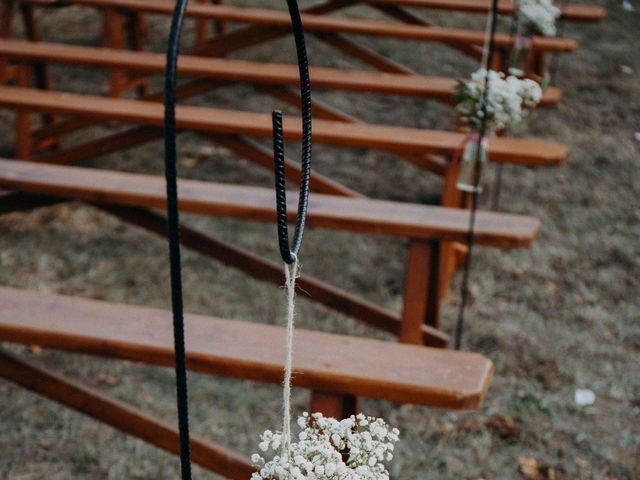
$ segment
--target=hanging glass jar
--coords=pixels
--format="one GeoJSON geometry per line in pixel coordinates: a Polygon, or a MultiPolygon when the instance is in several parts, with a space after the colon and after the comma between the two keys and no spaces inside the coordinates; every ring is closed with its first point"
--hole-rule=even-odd
{"type": "Polygon", "coordinates": [[[531,38],[526,36],[516,35],[510,56],[508,74],[518,77],[524,77],[529,69],[530,56],[531,52],[531,38]]]}
{"type": "Polygon", "coordinates": [[[482,192],[482,182],[488,159],[488,142],[485,137],[480,142],[480,135],[474,134],[469,137],[465,145],[460,158],[460,164],[457,182],[457,188],[462,191],[469,192],[482,192]]]}

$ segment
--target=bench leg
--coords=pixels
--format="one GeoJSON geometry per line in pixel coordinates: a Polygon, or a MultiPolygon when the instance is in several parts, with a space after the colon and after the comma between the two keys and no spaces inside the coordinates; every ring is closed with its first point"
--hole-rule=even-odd
{"type": "MultiPolygon", "coordinates": [[[[135,51],[143,51],[148,32],[148,26],[146,16],[138,12],[124,13],[108,8],[104,13],[103,22],[103,45],[107,48],[119,50],[131,49],[135,51]]],[[[148,74],[133,74],[122,69],[110,69],[110,96],[115,97],[120,97],[126,92],[135,88],[138,95],[143,96],[147,94],[149,87],[148,74]]]]}
{"type": "MultiPolygon", "coordinates": [[[[200,18],[195,20],[195,35],[196,39],[195,48],[203,47],[209,39],[209,27],[210,21],[205,19],[200,18]]],[[[223,34],[228,32],[227,22],[222,20],[214,21],[215,31],[216,34],[223,34]]],[[[224,2],[221,0],[211,0],[211,3],[215,5],[220,5],[224,2]]],[[[203,4],[209,3],[207,0],[198,0],[198,3],[203,4]]]]}
{"type": "MultiPolygon", "coordinates": [[[[28,39],[33,42],[41,42],[41,37],[33,6],[26,4],[20,4],[20,9],[26,34],[28,39]]],[[[35,62],[31,64],[33,78],[35,87],[42,90],[52,90],[52,84],[48,69],[45,62],[35,62]]],[[[60,147],[60,140],[58,137],[49,137],[39,142],[37,142],[32,146],[32,150],[46,150],[60,147]]],[[[47,127],[53,125],[56,121],[56,116],[51,114],[45,113],[41,115],[42,125],[47,127]]]]}
{"type": "MultiPolygon", "coordinates": [[[[122,50],[125,48],[125,19],[122,14],[114,10],[108,9],[104,11],[103,28],[103,40],[105,47],[113,49],[122,50]]],[[[126,71],[119,69],[110,69],[110,95],[113,97],[119,97],[125,92],[126,78],[126,71]]]]}
{"type": "MultiPolygon", "coordinates": [[[[11,28],[15,4],[14,0],[0,0],[0,39],[7,39],[11,37],[11,28]]],[[[0,84],[8,81],[12,78],[13,72],[11,72],[7,61],[1,58],[0,59],[0,84]]]]}
{"type": "MultiPolygon", "coordinates": [[[[71,381],[64,377],[32,364],[4,351],[0,350],[0,376],[40,395],[55,401],[171,453],[179,454],[178,429],[163,422],[139,410],[87,387],[71,381]]],[[[233,480],[245,480],[250,477],[254,470],[251,464],[240,455],[221,446],[191,435],[191,452],[194,463],[233,480]]]]}
{"type": "Polygon", "coordinates": [[[440,269],[440,253],[441,247],[439,242],[412,241],[410,247],[404,287],[402,321],[399,341],[403,343],[423,344],[423,324],[440,329],[440,301],[439,297],[440,269]]]}
{"type": "MultiPolygon", "coordinates": [[[[129,15],[128,20],[128,27],[130,48],[141,52],[145,50],[145,43],[148,36],[148,24],[146,15],[138,12],[134,12],[129,15]]],[[[136,88],[138,96],[143,97],[149,92],[149,80],[147,75],[127,75],[128,84],[126,88],[136,88]]]]}
{"type": "Polygon", "coordinates": [[[310,411],[312,413],[318,412],[328,417],[332,417],[340,420],[359,413],[360,406],[358,397],[347,395],[341,395],[332,393],[317,391],[313,391],[311,396],[310,411]]]}
{"type": "MultiPolygon", "coordinates": [[[[41,36],[37,24],[34,11],[32,6],[27,4],[21,4],[20,8],[27,37],[30,41],[37,42],[41,41],[41,36]]],[[[45,62],[36,62],[34,65],[34,74],[37,88],[48,90],[51,90],[51,81],[45,62]]]]}
{"type": "MultiPolygon", "coordinates": [[[[465,208],[465,196],[456,186],[460,165],[459,156],[450,161],[444,176],[444,184],[441,204],[446,207],[461,208],[465,208]]],[[[452,242],[442,242],[440,261],[440,288],[439,295],[440,299],[445,299],[449,293],[450,280],[457,267],[456,257],[455,254],[464,245],[452,242]]]]}
{"type": "MultiPolygon", "coordinates": [[[[32,150],[32,113],[27,111],[19,111],[16,112],[15,121],[15,157],[18,159],[27,159],[31,156],[32,150]]],[[[30,87],[32,80],[32,71],[28,66],[20,65],[17,71],[17,84],[21,87],[30,87]]]]}
{"type": "Polygon", "coordinates": [[[547,65],[546,58],[544,52],[538,50],[534,50],[532,54],[532,61],[530,67],[531,72],[539,77],[544,78],[547,70],[547,65]]]}

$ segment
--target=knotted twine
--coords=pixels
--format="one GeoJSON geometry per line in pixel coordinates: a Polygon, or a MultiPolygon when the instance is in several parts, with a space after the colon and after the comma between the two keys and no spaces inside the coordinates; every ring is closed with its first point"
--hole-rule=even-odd
{"type": "Polygon", "coordinates": [[[296,280],[299,276],[299,265],[297,257],[294,256],[294,261],[291,265],[284,263],[285,283],[286,296],[287,300],[286,311],[286,354],[284,371],[283,392],[283,456],[288,457],[291,443],[291,383],[293,360],[293,341],[295,317],[295,288],[296,280]]]}

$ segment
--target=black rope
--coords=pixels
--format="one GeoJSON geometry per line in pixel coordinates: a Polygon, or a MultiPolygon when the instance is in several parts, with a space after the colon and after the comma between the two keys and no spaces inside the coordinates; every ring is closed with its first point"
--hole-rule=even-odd
{"type": "Polygon", "coordinates": [[[479,132],[478,144],[475,152],[474,167],[474,188],[472,194],[472,201],[467,239],[468,250],[466,255],[461,290],[461,302],[456,325],[454,342],[456,350],[460,350],[464,326],[464,317],[467,303],[469,279],[472,261],[472,255],[475,236],[475,221],[478,204],[478,194],[480,178],[480,165],[481,145],[486,134],[487,124],[487,105],[489,93],[489,76],[490,66],[492,65],[495,48],[495,38],[497,22],[497,6],[498,0],[492,0],[490,35],[488,51],[485,68],[486,73],[482,104],[482,115],[479,132]]]}
{"type": "Polygon", "coordinates": [[[286,191],[285,161],[282,116],[281,111],[274,111],[272,116],[276,199],[278,240],[281,257],[285,263],[292,264],[297,257],[302,241],[308,205],[312,150],[312,105],[309,73],[303,26],[296,0],[287,0],[295,41],[300,80],[302,123],[303,130],[302,141],[301,178],[295,231],[291,248],[289,244],[286,191]]]}
{"type": "Polygon", "coordinates": [[[181,478],[185,480],[192,480],[191,468],[186,364],[180,249],[179,212],[177,184],[176,120],[175,115],[177,70],[177,61],[179,54],[179,42],[187,0],[177,0],[173,15],[167,50],[167,60],[165,74],[165,106],[164,129],[165,153],[165,173],[166,181],[169,248],[174,342],[176,384],[179,431],[181,478]]]}

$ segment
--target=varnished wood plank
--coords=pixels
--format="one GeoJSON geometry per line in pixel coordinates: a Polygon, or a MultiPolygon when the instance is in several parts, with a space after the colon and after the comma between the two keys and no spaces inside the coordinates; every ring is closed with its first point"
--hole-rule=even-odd
{"type": "MultiPolygon", "coordinates": [[[[458,11],[485,13],[489,11],[491,2],[488,0],[367,0],[362,3],[371,3],[396,5],[440,9],[458,11]]],[[[601,20],[607,17],[607,11],[603,6],[592,4],[567,3],[563,5],[559,2],[557,5],[562,11],[561,18],[569,20],[586,21],[596,21],[601,20]]],[[[21,0],[22,2],[40,6],[63,6],[71,4],[72,0],[21,0]]],[[[514,10],[514,3],[509,0],[501,0],[498,5],[499,14],[512,14],[514,10]]]]}
{"type": "MultiPolygon", "coordinates": [[[[475,408],[480,405],[490,382],[493,368],[491,361],[477,354],[310,331],[298,329],[296,339],[293,385],[333,393],[382,399],[395,402],[422,404],[454,409],[475,408]]],[[[37,293],[0,287],[0,338],[6,341],[106,356],[167,366],[174,365],[171,312],[143,307],[127,306],[92,300],[37,293]]],[[[274,383],[281,383],[285,351],[273,347],[282,343],[285,331],[281,327],[186,314],[185,321],[187,364],[190,370],[274,383]]]]}
{"type": "MultiPolygon", "coordinates": [[[[455,42],[476,45],[484,45],[484,32],[464,29],[394,23],[371,20],[333,17],[302,12],[301,17],[306,31],[317,31],[378,36],[400,39],[435,42],[455,42]]],[[[202,19],[221,20],[290,29],[291,20],[287,13],[278,10],[245,8],[231,6],[193,3],[187,6],[186,16],[202,19]]],[[[170,15],[175,7],[172,3],[161,0],[73,0],[73,4],[102,8],[170,15]]],[[[536,37],[536,49],[557,53],[574,51],[577,46],[576,41],[554,37],[536,37]]],[[[513,46],[514,38],[506,34],[499,33],[494,37],[497,48],[507,48],[513,46]]]]}
{"type": "MultiPolygon", "coordinates": [[[[491,0],[364,0],[364,3],[375,3],[399,5],[412,7],[416,7],[482,13],[486,13],[490,10],[491,4],[491,0]]],[[[561,18],[566,20],[587,21],[596,21],[601,20],[607,17],[607,10],[600,5],[590,4],[566,3],[558,2],[557,5],[561,10],[561,18]]],[[[513,2],[509,0],[502,0],[498,2],[498,10],[500,14],[510,15],[514,12],[515,6],[513,2]]]]}
{"type": "MultiPolygon", "coordinates": [[[[341,197],[316,193],[310,203],[307,220],[310,227],[315,227],[432,240],[466,241],[469,211],[460,209],[377,200],[341,197]]],[[[23,161],[0,160],[0,187],[23,192],[77,199],[91,202],[164,209],[166,199],[164,178],[155,176],[75,167],[41,164],[23,161]]],[[[181,180],[179,184],[182,211],[191,213],[242,218],[257,221],[275,221],[275,198],[274,189],[188,180],[181,180]]],[[[538,233],[541,224],[537,219],[525,216],[481,211],[477,213],[475,234],[476,244],[506,248],[524,247],[530,245],[538,233]]],[[[291,193],[288,197],[292,219],[294,219],[297,194],[291,193]]]]}
{"type": "MultiPolygon", "coordinates": [[[[0,106],[21,110],[74,115],[137,124],[162,126],[164,117],[163,106],[156,102],[122,99],[116,99],[57,92],[49,92],[17,87],[0,87],[0,106]]],[[[316,142],[344,146],[386,150],[450,155],[457,151],[464,137],[464,133],[439,131],[366,124],[347,124],[343,122],[316,120],[314,124],[313,137],[316,142]]],[[[213,133],[231,133],[268,138],[272,137],[271,115],[184,105],[176,107],[176,119],[178,128],[213,133]]],[[[537,166],[557,165],[565,159],[568,153],[567,147],[557,143],[499,137],[493,137],[488,139],[490,160],[537,166]]],[[[301,140],[302,128],[299,117],[284,116],[284,136],[286,140],[301,140]]]]}
{"type": "MultiPolygon", "coordinates": [[[[0,43],[0,55],[22,62],[29,60],[72,65],[80,65],[105,68],[118,68],[147,73],[163,74],[166,61],[164,54],[47,43],[37,43],[18,40],[8,40],[0,43]]],[[[455,78],[400,74],[316,67],[311,67],[310,74],[312,86],[319,89],[331,89],[370,93],[425,96],[453,103],[454,92],[459,80],[455,78]]],[[[178,69],[181,76],[190,76],[259,84],[297,86],[300,80],[297,66],[293,65],[198,57],[182,54],[179,59],[178,69]]],[[[552,86],[545,90],[541,103],[543,105],[558,103],[562,91],[552,86]]]]}

